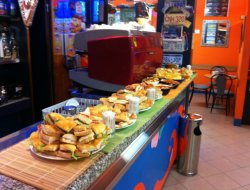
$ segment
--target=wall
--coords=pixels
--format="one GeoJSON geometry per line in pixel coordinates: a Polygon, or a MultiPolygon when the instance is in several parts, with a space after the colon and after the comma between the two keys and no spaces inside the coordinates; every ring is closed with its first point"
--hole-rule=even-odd
{"type": "Polygon", "coordinates": [[[242,101],[244,105],[244,96],[242,92],[244,91],[245,85],[242,81],[246,79],[240,77],[247,72],[245,67],[241,67],[243,64],[243,59],[245,62],[247,58],[245,54],[243,56],[243,49],[247,47],[247,46],[240,48],[240,44],[241,30],[242,24],[241,15],[247,15],[248,0],[241,1],[235,0],[230,0],[228,15],[227,17],[204,17],[205,0],[196,0],[196,6],[195,29],[201,30],[199,34],[194,34],[193,42],[192,59],[191,61],[194,68],[199,68],[203,67],[203,69],[197,69],[198,76],[195,82],[205,84],[209,82],[209,80],[202,76],[206,73],[209,73],[209,69],[214,65],[220,65],[225,66],[229,68],[231,72],[230,73],[238,76],[238,80],[235,79],[233,89],[237,96],[236,95],[235,118],[241,118],[242,114],[242,101]],[[229,43],[228,48],[210,47],[201,47],[202,35],[202,26],[203,20],[230,20],[229,43]]]}
{"type": "Polygon", "coordinates": [[[245,5],[246,10],[245,11],[246,18],[245,27],[244,42],[243,42],[239,58],[238,73],[238,89],[236,95],[236,100],[234,120],[234,125],[239,126],[241,125],[241,121],[243,113],[245,98],[246,88],[248,75],[248,71],[250,60],[250,53],[249,55],[250,49],[250,36],[248,35],[250,32],[250,3],[247,1],[245,5]]]}

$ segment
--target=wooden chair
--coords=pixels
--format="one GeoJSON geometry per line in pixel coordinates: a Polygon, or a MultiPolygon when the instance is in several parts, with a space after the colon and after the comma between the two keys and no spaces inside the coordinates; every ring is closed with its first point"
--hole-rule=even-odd
{"type": "Polygon", "coordinates": [[[233,80],[230,76],[224,73],[219,73],[214,75],[211,78],[211,93],[213,98],[210,113],[212,113],[212,111],[214,108],[216,100],[221,100],[223,103],[223,99],[227,100],[226,101],[226,105],[225,107],[227,116],[230,111],[230,98],[233,97],[233,93],[231,91],[233,80]],[[213,83],[214,81],[215,83],[215,84],[213,83]]]}

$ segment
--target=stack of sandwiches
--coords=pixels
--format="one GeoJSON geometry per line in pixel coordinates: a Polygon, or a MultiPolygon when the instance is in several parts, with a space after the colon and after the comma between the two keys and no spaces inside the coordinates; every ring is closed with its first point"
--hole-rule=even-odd
{"type": "Polygon", "coordinates": [[[60,114],[52,112],[46,115],[44,119],[44,123],[39,125],[37,131],[32,133],[29,139],[31,144],[36,151],[41,153],[55,156],[67,159],[76,159],[84,157],[88,157],[95,151],[99,149],[104,146],[106,138],[110,130],[109,128],[100,121],[94,121],[88,116],[80,113],[74,116],[70,117],[65,117],[60,114]]]}

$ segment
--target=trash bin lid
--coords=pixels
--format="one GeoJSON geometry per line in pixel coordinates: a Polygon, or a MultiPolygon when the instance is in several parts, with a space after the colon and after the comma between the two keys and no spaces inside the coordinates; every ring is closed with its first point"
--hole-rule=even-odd
{"type": "Polygon", "coordinates": [[[202,116],[200,114],[194,113],[195,114],[190,114],[190,119],[194,121],[202,121],[202,116]]]}

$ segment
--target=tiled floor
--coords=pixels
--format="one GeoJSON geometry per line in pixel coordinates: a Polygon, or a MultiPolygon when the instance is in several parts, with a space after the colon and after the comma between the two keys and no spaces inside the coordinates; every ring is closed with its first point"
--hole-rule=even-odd
{"type": "Polygon", "coordinates": [[[250,126],[237,127],[233,126],[233,115],[231,112],[230,116],[226,116],[225,110],[214,109],[212,114],[210,113],[210,109],[205,106],[204,99],[204,95],[200,94],[195,94],[191,104],[189,112],[192,113],[199,113],[203,115],[204,121],[201,127],[202,134],[201,141],[200,155],[198,171],[197,175],[193,176],[184,176],[176,172],[176,165],[174,165],[168,178],[164,186],[163,190],[250,190],[250,126]]]}

